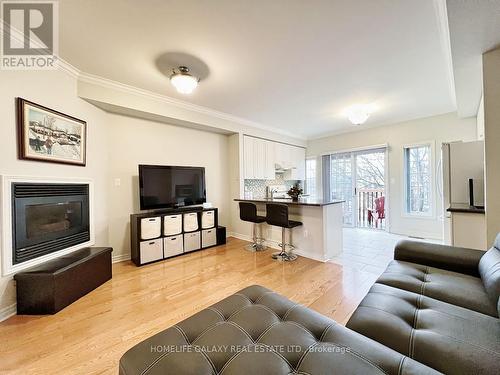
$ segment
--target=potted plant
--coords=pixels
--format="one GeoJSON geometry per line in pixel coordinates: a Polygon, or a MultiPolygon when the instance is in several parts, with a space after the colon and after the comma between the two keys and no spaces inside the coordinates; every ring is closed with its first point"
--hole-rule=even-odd
{"type": "Polygon", "coordinates": [[[299,183],[295,183],[289,190],[287,193],[292,199],[294,201],[298,201],[299,197],[299,196],[303,194],[303,190],[304,189],[300,188],[299,183]]]}

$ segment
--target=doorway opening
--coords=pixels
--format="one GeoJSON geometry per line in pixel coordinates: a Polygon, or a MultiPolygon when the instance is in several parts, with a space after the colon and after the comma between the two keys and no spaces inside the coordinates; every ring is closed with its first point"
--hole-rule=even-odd
{"type": "Polygon", "coordinates": [[[344,200],[343,209],[344,226],[351,227],[377,229],[386,230],[387,214],[387,196],[386,181],[387,177],[386,150],[385,146],[371,149],[337,153],[325,156],[327,164],[325,170],[327,178],[325,189],[330,198],[344,200]]]}

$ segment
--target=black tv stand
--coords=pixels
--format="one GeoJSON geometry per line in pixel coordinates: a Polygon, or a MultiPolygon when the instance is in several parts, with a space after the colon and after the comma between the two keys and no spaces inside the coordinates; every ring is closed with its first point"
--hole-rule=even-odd
{"type": "MultiPolygon", "coordinates": [[[[175,212],[187,212],[200,211],[200,212],[204,210],[204,207],[202,206],[187,207],[183,206],[178,206],[180,207],[176,207],[172,210],[175,212]]],[[[207,208],[207,210],[209,209],[211,208],[207,208]]]]}
{"type": "Polygon", "coordinates": [[[144,265],[187,253],[223,244],[225,243],[225,227],[218,226],[218,209],[214,207],[210,208],[205,208],[201,206],[191,206],[157,210],[130,215],[131,235],[131,259],[138,266],[144,265]]]}
{"type": "MultiPolygon", "coordinates": [[[[145,214],[150,215],[154,215],[171,214],[187,212],[202,211],[205,209],[203,206],[177,206],[179,207],[166,208],[147,210],[142,213],[136,215],[141,215],[145,214]]],[[[213,208],[206,208],[206,210],[215,209],[213,208]]]]}

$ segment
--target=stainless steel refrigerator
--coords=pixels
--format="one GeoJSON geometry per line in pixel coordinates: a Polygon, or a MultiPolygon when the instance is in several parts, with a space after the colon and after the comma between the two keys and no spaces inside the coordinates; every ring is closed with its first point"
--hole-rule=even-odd
{"type": "Polygon", "coordinates": [[[451,213],[447,211],[451,203],[458,203],[469,204],[469,179],[473,179],[474,189],[474,200],[476,205],[484,204],[484,141],[473,141],[471,142],[465,142],[443,143],[441,147],[441,159],[439,164],[437,181],[438,185],[438,192],[442,200],[442,211],[440,218],[443,223],[443,239],[445,244],[453,245],[452,236],[453,231],[451,213]]]}

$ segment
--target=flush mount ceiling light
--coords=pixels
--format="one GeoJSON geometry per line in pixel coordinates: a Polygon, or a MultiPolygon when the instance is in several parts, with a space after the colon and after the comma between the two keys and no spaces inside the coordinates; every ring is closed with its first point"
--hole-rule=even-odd
{"type": "Polygon", "coordinates": [[[199,79],[190,74],[188,68],[184,66],[180,66],[176,69],[173,69],[172,75],[170,76],[170,80],[172,84],[176,89],[179,93],[186,94],[191,94],[198,85],[199,79]]]}
{"type": "Polygon", "coordinates": [[[373,104],[357,104],[349,107],[344,111],[344,115],[348,118],[351,123],[355,125],[360,125],[366,122],[371,114],[377,109],[373,104]]]}

